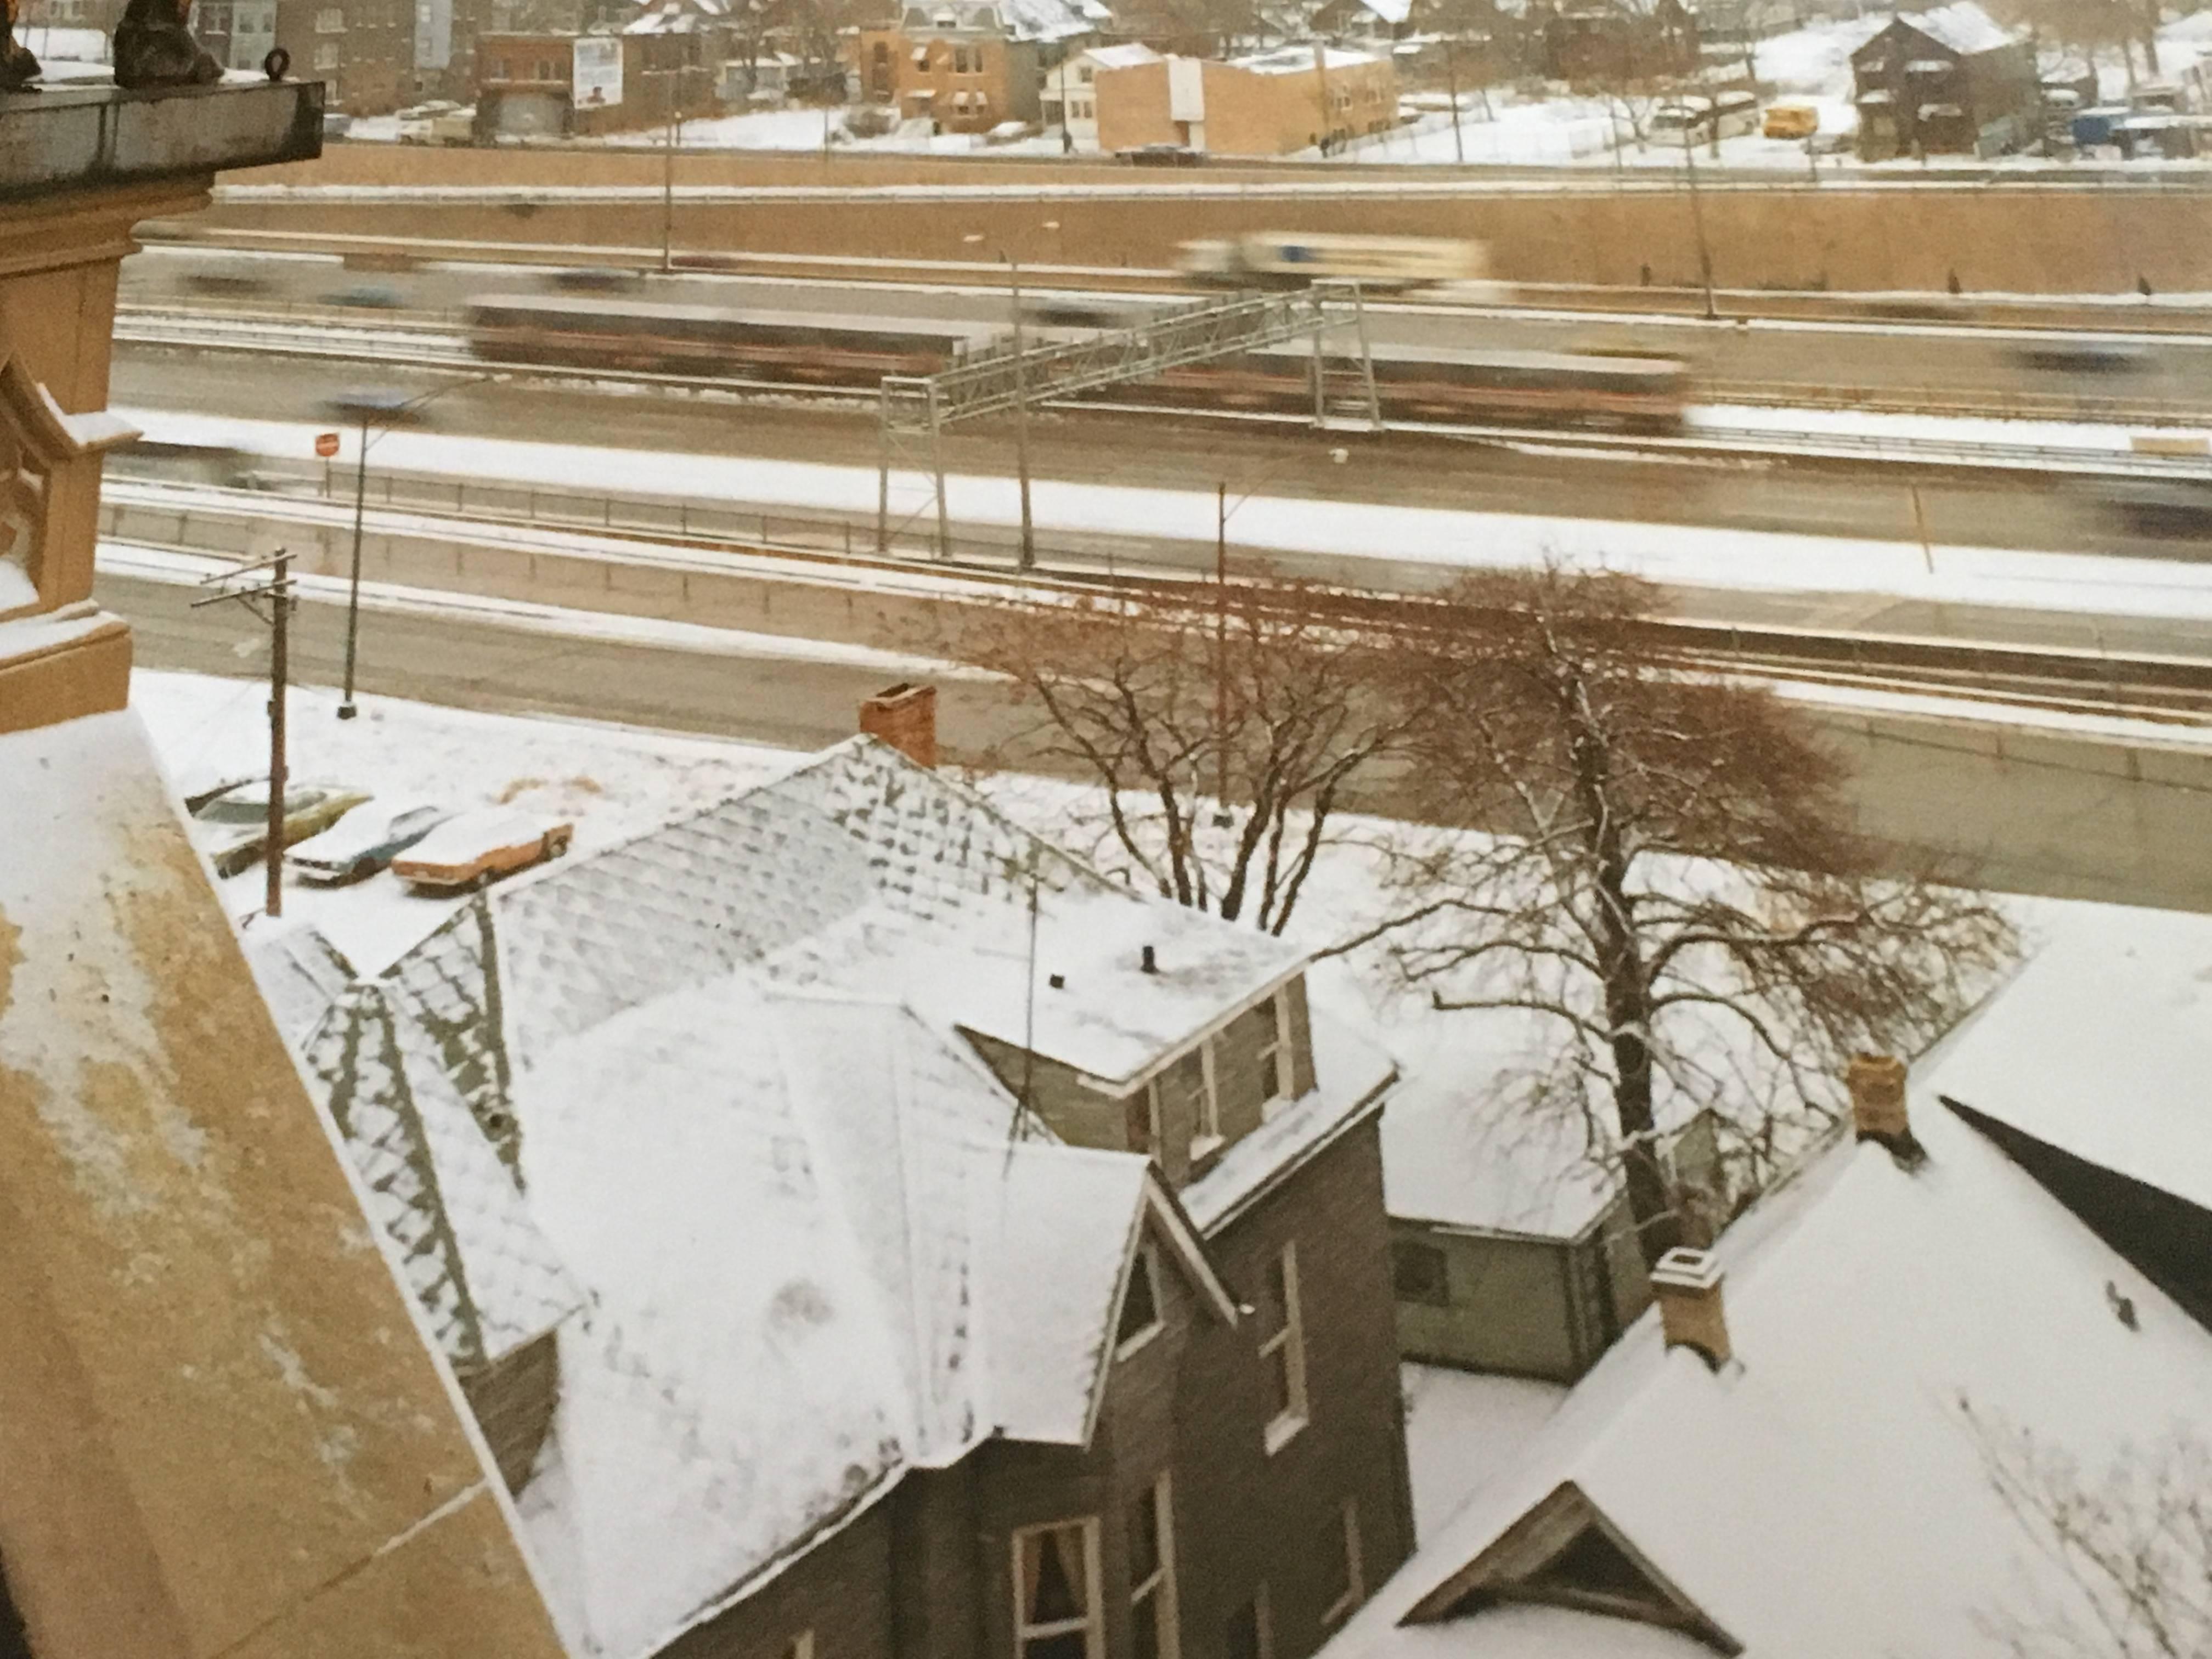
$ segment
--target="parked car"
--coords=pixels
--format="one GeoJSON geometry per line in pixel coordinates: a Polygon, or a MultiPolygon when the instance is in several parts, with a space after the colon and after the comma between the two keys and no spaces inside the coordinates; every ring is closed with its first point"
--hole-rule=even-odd
{"type": "Polygon", "coordinates": [[[1190,147],[1168,143],[1158,143],[1116,151],[1118,160],[1133,166],[1184,167],[1200,166],[1203,161],[1203,153],[1190,147]]]}
{"type": "Polygon", "coordinates": [[[1762,130],[1765,138],[1783,140],[1804,140],[1815,135],[1820,125],[1820,112],[1815,105],[1799,102],[1783,102],[1770,106],[1765,112],[1762,130]]]}
{"type": "Polygon", "coordinates": [[[573,838],[573,824],[554,823],[509,809],[493,808],[463,813],[445,822],[391,862],[393,874],[417,889],[438,893],[472,890],[493,879],[566,854],[573,838]]]}
{"type": "Polygon", "coordinates": [[[473,142],[475,128],[475,109],[448,100],[433,100],[398,112],[396,131],[398,142],[410,143],[468,144],[473,142]]]}
{"type": "MultiPolygon", "coordinates": [[[[219,793],[195,811],[196,820],[210,828],[201,839],[218,876],[236,875],[260,860],[267,850],[268,786],[266,779],[258,779],[219,793]]],[[[305,784],[288,787],[282,803],[281,850],[325,831],[355,807],[372,799],[368,792],[342,786],[305,784]]]]}
{"type": "Polygon", "coordinates": [[[362,879],[387,866],[396,856],[417,844],[453,815],[451,809],[434,804],[402,803],[356,809],[332,827],[290,848],[286,860],[304,879],[331,884],[362,879]]]}

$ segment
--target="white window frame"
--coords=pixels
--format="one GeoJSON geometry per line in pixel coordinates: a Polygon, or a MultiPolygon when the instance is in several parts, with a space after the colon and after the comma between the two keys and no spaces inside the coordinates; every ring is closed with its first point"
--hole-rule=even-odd
{"type": "MultiPolygon", "coordinates": [[[[1152,1293],[1153,1316],[1150,1323],[1118,1344],[1115,1353],[1117,1361],[1127,1358],[1150,1343],[1165,1328],[1157,1255],[1149,1242],[1140,1242],[1131,1261],[1132,1277],[1140,1273],[1146,1275],[1152,1293]]],[[[1124,1305],[1129,1291],[1125,1287],[1124,1305]]]]}
{"type": "Polygon", "coordinates": [[[1251,1599],[1255,1617],[1257,1651],[1260,1659],[1273,1659],[1273,1652],[1271,1598],[1267,1582],[1263,1579],[1257,1583],[1251,1599]]]}
{"type": "Polygon", "coordinates": [[[1262,1099],[1261,1109],[1262,1122],[1269,1120],[1283,1107],[1297,1097],[1294,1090],[1293,1050],[1287,996],[1279,988],[1271,998],[1274,1018],[1273,1044],[1261,1051],[1263,1065],[1271,1064],[1278,1077],[1278,1091],[1262,1099]]]}
{"type": "Polygon", "coordinates": [[[334,72],[342,67],[342,53],[338,44],[333,40],[325,40],[318,43],[314,53],[313,67],[317,73],[334,72]]]}
{"type": "Polygon", "coordinates": [[[1364,1601],[1364,1567],[1356,1498],[1348,1495],[1341,1502],[1340,1522],[1346,1555],[1346,1588],[1343,1596],[1324,1611],[1321,1619],[1324,1626],[1333,1626],[1346,1618],[1364,1601]]]}
{"type": "Polygon", "coordinates": [[[1310,1416],[1297,1263],[1294,1241],[1286,1241],[1279,1255],[1283,1286],[1283,1322],[1280,1329],[1262,1340],[1258,1349],[1263,1361],[1272,1368],[1281,1352],[1287,1406],[1267,1423],[1264,1433],[1265,1449],[1271,1456],[1291,1441],[1307,1425],[1310,1416]]]}
{"type": "Polygon", "coordinates": [[[1025,1659],[1027,1644],[1031,1641],[1080,1631],[1084,1633],[1086,1659],[1104,1659],[1104,1646],[1099,1518],[1094,1516],[1073,1518],[1016,1528],[1009,1539],[1013,1621],[1013,1659],[1025,1659]],[[1066,1620],[1035,1626],[1027,1625],[1022,1572],[1022,1550],[1024,1540],[1035,1534],[1064,1530],[1072,1527],[1081,1529],[1086,1614],[1082,1620],[1066,1620]]]}
{"type": "Polygon", "coordinates": [[[1148,1489],[1147,1498],[1152,1507],[1160,1561],[1154,1573],[1141,1583],[1131,1583],[1130,1599],[1133,1622],[1148,1613],[1155,1620],[1159,1637],[1158,1650],[1161,1659],[1180,1659],[1180,1623],[1176,1571],[1171,1474],[1164,1469],[1148,1489]],[[1147,1598],[1153,1598],[1149,1609],[1143,1605],[1147,1598]]]}
{"type": "Polygon", "coordinates": [[[1224,1144],[1217,1089],[1214,1043],[1211,1036],[1199,1044],[1195,1050],[1201,1060],[1202,1086],[1199,1101],[1198,1121],[1194,1127],[1188,1154],[1194,1162],[1212,1154],[1224,1144]]]}
{"type": "Polygon", "coordinates": [[[783,1659],[815,1659],[815,1640],[813,1629],[810,1628],[795,1634],[785,1646],[783,1659]]]}

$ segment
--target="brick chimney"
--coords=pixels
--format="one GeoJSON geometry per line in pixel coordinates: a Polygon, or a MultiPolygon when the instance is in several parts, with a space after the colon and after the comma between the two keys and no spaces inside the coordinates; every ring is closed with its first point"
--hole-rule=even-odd
{"type": "Polygon", "coordinates": [[[859,713],[860,732],[879,738],[919,765],[933,769],[938,763],[936,719],[936,689],[933,686],[900,683],[863,702],[859,713]]]}
{"type": "Polygon", "coordinates": [[[1699,1352],[1712,1369],[1718,1370],[1730,1361],[1731,1352],[1723,1307],[1723,1272],[1717,1261],[1707,1252],[1678,1247],[1666,1252],[1650,1274],[1650,1282],[1660,1312],[1667,1346],[1687,1346],[1699,1352]]]}
{"type": "Polygon", "coordinates": [[[1876,1141],[1903,1160],[1915,1164],[1926,1156],[1911,1132],[1906,1101],[1907,1066],[1904,1061],[1893,1056],[1861,1054],[1851,1058],[1845,1075],[1857,1140],[1876,1141]]]}

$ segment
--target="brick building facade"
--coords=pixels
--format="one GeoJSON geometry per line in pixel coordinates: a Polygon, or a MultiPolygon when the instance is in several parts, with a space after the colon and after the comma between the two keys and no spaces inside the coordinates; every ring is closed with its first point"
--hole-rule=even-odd
{"type": "Polygon", "coordinates": [[[1182,58],[1099,70],[1096,77],[1097,143],[1109,151],[1167,143],[1219,155],[1279,155],[1388,131],[1398,121],[1396,71],[1387,57],[1334,48],[1299,46],[1227,62],[1182,58]]]}

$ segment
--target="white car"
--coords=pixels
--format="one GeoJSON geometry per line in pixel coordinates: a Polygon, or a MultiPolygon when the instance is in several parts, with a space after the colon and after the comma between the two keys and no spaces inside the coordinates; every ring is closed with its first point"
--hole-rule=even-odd
{"type": "Polygon", "coordinates": [[[451,809],[434,804],[402,802],[395,805],[375,804],[355,809],[333,827],[291,848],[286,857],[301,878],[314,882],[336,883],[362,879],[384,868],[399,854],[416,845],[453,815],[451,809]]]}

